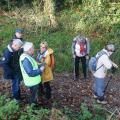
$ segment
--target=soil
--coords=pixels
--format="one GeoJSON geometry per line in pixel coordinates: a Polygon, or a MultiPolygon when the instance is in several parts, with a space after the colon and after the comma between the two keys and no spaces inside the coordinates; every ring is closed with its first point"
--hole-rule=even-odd
{"type": "MultiPolygon", "coordinates": [[[[80,104],[84,102],[90,107],[94,105],[95,103],[97,104],[95,99],[93,97],[93,92],[92,88],[93,84],[94,81],[92,76],[90,74],[89,77],[86,81],[81,77],[78,81],[75,81],[72,79],[73,77],[71,73],[54,73],[54,79],[55,80],[51,81],[52,95],[52,100],[54,105],[55,103],[57,107],[60,108],[66,107],[71,109],[75,111],[79,111],[80,107],[80,104]]],[[[114,75],[112,79],[109,84],[105,94],[106,98],[106,99],[108,102],[108,104],[104,105],[103,108],[107,109],[112,112],[113,111],[116,109],[120,110],[120,76],[118,75],[114,75]]],[[[0,93],[4,94],[7,93],[10,95],[11,95],[11,85],[9,80],[7,81],[2,78],[2,72],[0,72],[0,93]]],[[[24,96],[26,91],[26,89],[24,86],[24,84],[23,83],[21,88],[22,90],[22,96],[24,96]]],[[[109,77],[106,81],[107,84],[109,77]]]]}

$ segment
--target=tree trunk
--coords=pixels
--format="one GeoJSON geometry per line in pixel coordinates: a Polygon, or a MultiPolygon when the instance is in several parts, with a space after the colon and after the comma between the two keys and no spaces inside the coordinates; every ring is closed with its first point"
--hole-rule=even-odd
{"type": "Polygon", "coordinates": [[[49,25],[52,27],[56,28],[58,24],[57,23],[54,13],[55,12],[54,5],[53,1],[51,0],[44,0],[44,12],[48,18],[49,25]]]}

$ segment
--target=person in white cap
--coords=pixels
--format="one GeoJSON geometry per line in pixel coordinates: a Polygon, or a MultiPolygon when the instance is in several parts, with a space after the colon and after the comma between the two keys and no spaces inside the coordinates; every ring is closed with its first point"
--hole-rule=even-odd
{"type": "Polygon", "coordinates": [[[22,53],[19,51],[21,48],[23,44],[23,42],[19,39],[14,39],[14,40],[11,44],[10,43],[4,51],[3,56],[3,58],[1,62],[0,63],[1,64],[2,64],[4,72],[4,78],[7,79],[11,79],[12,81],[12,91],[13,97],[17,102],[20,101],[21,97],[20,92],[21,94],[20,89],[20,82],[22,79],[22,77],[19,64],[19,58],[22,53]]]}
{"type": "Polygon", "coordinates": [[[35,103],[33,104],[37,104],[37,98],[39,85],[41,81],[41,76],[40,76],[42,73],[44,69],[44,65],[39,68],[37,63],[35,59],[32,57],[34,53],[34,47],[33,43],[29,42],[26,42],[23,47],[24,51],[24,52],[20,57],[20,61],[19,59],[20,65],[20,66],[24,82],[25,86],[26,86],[30,89],[31,95],[30,100],[30,104],[35,103]]]}
{"type": "Polygon", "coordinates": [[[97,69],[95,73],[94,74],[95,79],[94,88],[94,98],[96,98],[98,103],[105,104],[108,102],[106,101],[105,101],[104,97],[105,83],[104,83],[106,78],[107,70],[110,69],[114,68],[118,68],[118,67],[115,63],[111,61],[109,57],[110,57],[110,54],[111,56],[114,51],[115,53],[115,46],[113,44],[110,44],[106,45],[104,49],[103,49],[99,52],[97,53],[96,57],[101,54],[102,54],[99,58],[97,62],[97,66],[96,70],[97,69]]]}

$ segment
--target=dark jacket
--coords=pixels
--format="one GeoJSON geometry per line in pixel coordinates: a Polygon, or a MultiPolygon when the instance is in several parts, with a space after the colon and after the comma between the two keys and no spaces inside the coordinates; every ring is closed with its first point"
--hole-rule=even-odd
{"type": "Polygon", "coordinates": [[[12,43],[14,39],[19,39],[23,42],[24,42],[23,38],[17,38],[17,36],[15,34],[11,41],[12,43]]]}
{"type": "Polygon", "coordinates": [[[8,45],[6,49],[4,50],[2,62],[1,60],[0,65],[2,65],[4,72],[4,78],[7,79],[14,79],[14,76],[19,73],[21,74],[19,63],[19,58],[22,53],[23,53],[23,49],[21,49],[18,51],[14,51],[11,47],[11,45],[8,45]]]}

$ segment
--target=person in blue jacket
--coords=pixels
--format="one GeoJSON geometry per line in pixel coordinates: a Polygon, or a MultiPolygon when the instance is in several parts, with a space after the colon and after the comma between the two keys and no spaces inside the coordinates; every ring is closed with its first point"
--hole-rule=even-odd
{"type": "Polygon", "coordinates": [[[17,28],[15,31],[15,33],[12,40],[15,39],[21,39],[19,40],[24,41],[23,38],[23,29],[17,28]]]}
{"type": "Polygon", "coordinates": [[[0,64],[3,68],[4,72],[4,79],[11,79],[12,81],[12,90],[13,98],[17,101],[19,101],[21,99],[20,90],[20,82],[22,79],[22,77],[19,64],[19,58],[22,53],[22,51],[20,50],[23,44],[23,42],[19,39],[13,39],[13,42],[8,45],[6,49],[5,49],[3,53],[3,57],[1,61],[0,60],[0,64]]]}
{"type": "Polygon", "coordinates": [[[33,104],[31,103],[37,104],[38,100],[37,102],[38,90],[39,92],[39,86],[41,82],[41,75],[44,69],[44,65],[43,65],[39,67],[36,61],[33,57],[34,53],[34,47],[33,43],[29,42],[26,42],[23,47],[24,51],[24,53],[20,56],[19,63],[20,61],[20,66],[24,82],[25,86],[27,86],[30,90],[31,95],[30,100],[30,102],[28,103],[33,104]]]}

